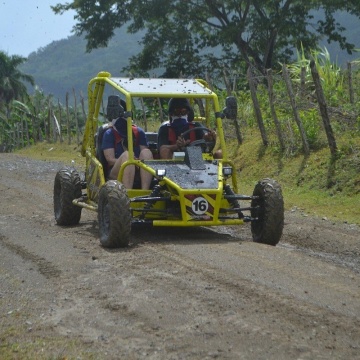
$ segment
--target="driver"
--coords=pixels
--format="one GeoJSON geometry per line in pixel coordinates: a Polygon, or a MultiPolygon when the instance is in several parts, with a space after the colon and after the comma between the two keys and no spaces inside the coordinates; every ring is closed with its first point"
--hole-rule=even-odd
{"type": "Polygon", "coordinates": [[[193,123],[193,111],[188,100],[184,98],[172,98],[169,102],[168,107],[169,117],[170,121],[164,122],[159,129],[158,134],[158,145],[160,157],[162,159],[173,159],[173,153],[177,151],[183,151],[184,147],[188,145],[193,141],[203,139],[208,142],[212,141],[216,142],[216,133],[213,131],[208,132],[201,129],[202,125],[198,123],[193,123]],[[181,134],[192,128],[200,128],[190,132],[184,136],[181,134]]]}

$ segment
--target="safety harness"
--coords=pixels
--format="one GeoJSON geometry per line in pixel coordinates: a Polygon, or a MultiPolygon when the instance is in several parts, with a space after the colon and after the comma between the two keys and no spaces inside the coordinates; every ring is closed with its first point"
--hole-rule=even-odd
{"type": "MultiPolygon", "coordinates": [[[[97,137],[98,137],[97,142],[96,156],[100,161],[102,165],[104,170],[108,170],[105,172],[107,173],[110,168],[108,164],[101,148],[102,141],[104,133],[110,128],[111,128],[114,135],[114,150],[118,144],[122,142],[123,138],[115,129],[111,123],[108,123],[100,127],[97,137]]],[[[132,131],[134,135],[135,140],[133,145],[137,147],[140,143],[140,136],[138,128],[136,125],[132,125],[132,131]]]]}
{"type": "MultiPolygon", "coordinates": [[[[176,144],[177,138],[175,131],[171,126],[171,124],[168,124],[168,136],[169,144],[172,145],[176,144]]],[[[190,141],[192,142],[196,140],[196,135],[195,131],[193,131],[189,133],[190,141]]],[[[192,123],[188,123],[189,129],[191,129],[195,127],[196,126],[192,123]]]]}
{"type": "MultiPolygon", "coordinates": [[[[114,147],[115,149],[117,145],[118,144],[123,140],[123,138],[119,132],[112,126],[110,126],[113,132],[115,140],[114,147]]],[[[139,133],[138,128],[136,125],[132,125],[132,131],[134,135],[135,139],[135,143],[132,145],[137,146],[140,144],[140,137],[139,133]]]]}

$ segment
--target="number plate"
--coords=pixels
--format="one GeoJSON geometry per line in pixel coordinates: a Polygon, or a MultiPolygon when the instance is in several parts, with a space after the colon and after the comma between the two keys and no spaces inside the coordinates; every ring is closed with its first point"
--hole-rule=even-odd
{"type": "Polygon", "coordinates": [[[208,202],[205,198],[201,197],[196,197],[192,202],[192,209],[193,213],[197,215],[201,215],[205,214],[208,210],[209,206],[208,202]]]}
{"type": "Polygon", "coordinates": [[[188,216],[187,220],[197,221],[201,220],[205,220],[209,221],[213,219],[215,200],[216,196],[213,194],[202,194],[202,196],[194,195],[186,195],[185,198],[187,216],[188,216]]]}

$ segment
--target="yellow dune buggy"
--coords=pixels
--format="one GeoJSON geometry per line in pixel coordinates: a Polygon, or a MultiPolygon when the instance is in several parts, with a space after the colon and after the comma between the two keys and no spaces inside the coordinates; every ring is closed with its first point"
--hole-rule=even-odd
{"type": "Polygon", "coordinates": [[[284,204],[280,185],[273,179],[263,179],[256,184],[252,195],[238,194],[237,173],[233,163],[228,157],[223,127],[223,120],[236,117],[237,105],[235,97],[227,97],[225,107],[220,109],[219,99],[215,92],[209,89],[205,81],[197,79],[125,78],[112,77],[108,72],[101,72],[88,84],[88,112],[81,152],[86,159],[85,177],[83,179],[76,169],[66,167],[57,172],[54,183],[54,211],[57,225],[74,225],[80,222],[82,208],[97,211],[101,244],[105,247],[125,247],[129,244],[132,226],[136,224],[169,227],[219,226],[251,224],[253,241],[276,246],[281,237],[284,223],[284,204]],[[99,131],[102,127],[103,113],[102,108],[108,97],[118,94],[126,105],[127,133],[132,135],[132,126],[139,107],[147,111],[152,103],[165,104],[162,108],[165,113],[167,101],[171,98],[186,98],[193,105],[199,109],[195,114],[195,120],[202,123],[205,129],[216,128],[217,138],[217,146],[222,152],[222,159],[213,158],[212,145],[200,140],[194,141],[170,160],[162,160],[157,157],[156,130],[147,134],[154,156],[153,160],[138,160],[134,158],[133,147],[133,136],[128,136],[129,160],[121,166],[117,180],[107,180],[100,157],[101,150],[97,140],[99,131]],[[144,169],[152,175],[152,185],[150,190],[126,189],[122,182],[125,167],[131,165],[144,169]]]}

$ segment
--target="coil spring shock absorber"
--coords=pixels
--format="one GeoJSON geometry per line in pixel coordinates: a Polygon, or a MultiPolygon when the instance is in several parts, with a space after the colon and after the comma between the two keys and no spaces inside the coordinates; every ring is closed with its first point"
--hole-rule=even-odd
{"type": "MultiPolygon", "coordinates": [[[[230,204],[232,208],[236,210],[240,219],[244,217],[244,216],[240,210],[240,205],[237,199],[233,199],[231,198],[227,200],[230,204]]],[[[228,183],[224,187],[224,191],[226,195],[232,196],[236,195],[235,194],[228,183]]]]}
{"type": "MultiPolygon", "coordinates": [[[[145,204],[141,215],[140,218],[142,221],[145,217],[145,214],[154,206],[152,205],[156,202],[151,201],[147,201],[146,204],[145,204]]],[[[149,198],[152,198],[160,196],[161,186],[159,185],[155,185],[150,195],[149,194],[149,198]]]]}

